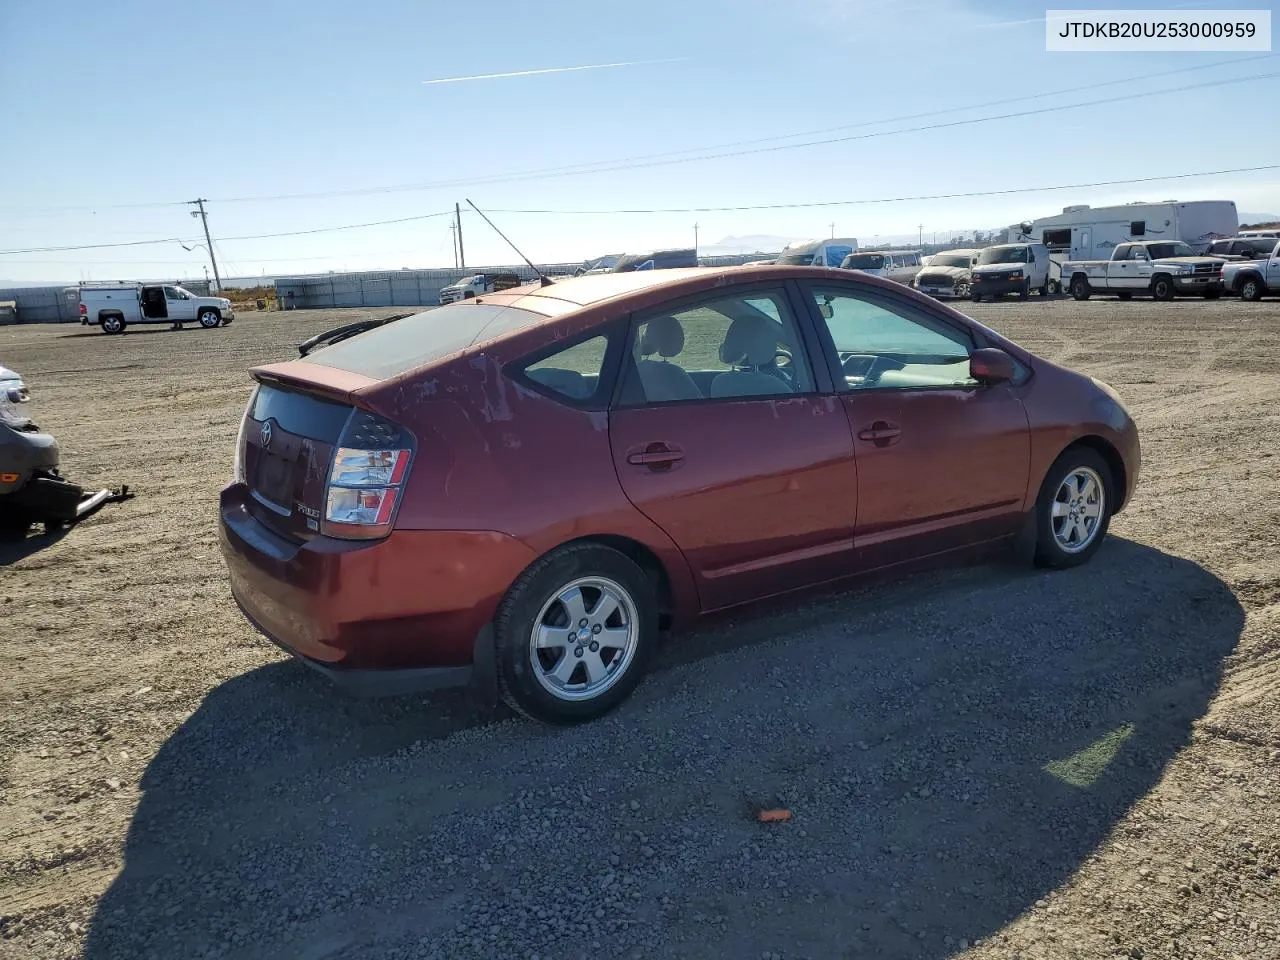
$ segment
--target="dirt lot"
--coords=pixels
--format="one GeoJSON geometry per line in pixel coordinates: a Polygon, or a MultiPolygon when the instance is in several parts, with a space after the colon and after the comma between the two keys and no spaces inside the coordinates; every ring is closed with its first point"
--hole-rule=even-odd
{"type": "Polygon", "coordinates": [[[113,338],[72,326],[0,328],[0,360],[28,378],[36,420],[59,436],[66,470],[82,482],[129,483],[139,494],[52,542],[34,538],[0,555],[0,958],[779,957],[1280,957],[1280,303],[1033,302],[974,305],[972,313],[1036,351],[1111,381],[1126,397],[1142,429],[1146,462],[1136,497],[1093,564],[1059,575],[1006,566],[939,573],[738,615],[668,644],[654,675],[616,715],[572,731],[539,728],[453,694],[404,701],[346,701],[255,636],[230,601],[213,530],[216,492],[227,479],[250,364],[291,356],[293,344],[353,312],[245,315],[221,331],[141,329],[113,338]],[[786,804],[793,821],[764,827],[747,816],[751,803],[786,804]]]}

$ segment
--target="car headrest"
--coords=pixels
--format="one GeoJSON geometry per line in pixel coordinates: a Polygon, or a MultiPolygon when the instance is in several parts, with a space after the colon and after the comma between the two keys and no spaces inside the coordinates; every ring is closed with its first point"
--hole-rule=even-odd
{"type": "Polygon", "coordinates": [[[729,326],[719,352],[721,362],[734,366],[758,367],[772,362],[776,357],[778,338],[777,325],[764,315],[751,315],[737,318],[729,326]]]}
{"type": "Polygon", "coordinates": [[[642,356],[650,356],[656,353],[665,358],[674,357],[682,351],[685,337],[682,325],[674,316],[659,316],[647,322],[640,342],[639,349],[642,356]]]}

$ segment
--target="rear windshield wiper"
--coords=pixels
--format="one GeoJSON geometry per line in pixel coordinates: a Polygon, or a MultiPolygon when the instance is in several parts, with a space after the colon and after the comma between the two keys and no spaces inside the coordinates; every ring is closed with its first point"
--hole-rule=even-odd
{"type": "Polygon", "coordinates": [[[300,344],[298,348],[300,356],[304,357],[317,348],[334,344],[346,339],[395,321],[414,315],[406,313],[382,318],[372,318],[340,326],[316,335],[300,344]]]}

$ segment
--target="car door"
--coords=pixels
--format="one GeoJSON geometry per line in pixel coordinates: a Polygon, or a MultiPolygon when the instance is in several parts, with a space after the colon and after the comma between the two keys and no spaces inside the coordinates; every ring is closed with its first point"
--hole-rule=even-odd
{"type": "Polygon", "coordinates": [[[1148,255],[1147,248],[1136,244],[1131,251],[1130,258],[1135,265],[1131,279],[1127,280],[1125,287],[1131,290],[1144,290],[1149,287],[1154,273],[1154,266],[1148,255]]]}
{"type": "Polygon", "coordinates": [[[1268,288],[1273,291],[1277,290],[1280,286],[1280,246],[1277,246],[1265,262],[1265,278],[1268,288]]]}
{"type": "Polygon", "coordinates": [[[1107,265],[1108,286],[1117,289],[1126,289],[1132,287],[1136,276],[1137,264],[1131,257],[1132,246],[1127,245],[1120,245],[1113,250],[1111,258],[1107,265]]]}
{"type": "Polygon", "coordinates": [[[978,344],[972,332],[913,300],[838,283],[804,284],[853,433],[859,492],[854,538],[858,566],[878,567],[1013,535],[1022,520],[1030,466],[1030,437],[1027,416],[1013,383],[982,385],[969,376],[969,356],[978,344]]]}
{"type": "Polygon", "coordinates": [[[165,286],[164,291],[168,315],[171,320],[178,322],[194,320],[195,316],[194,302],[189,295],[177,287],[165,286]]]}
{"type": "Polygon", "coordinates": [[[720,608],[845,575],[852,569],[852,538],[857,506],[857,476],[848,424],[842,405],[829,391],[829,373],[812,367],[813,330],[803,333],[785,285],[723,290],[660,311],[636,315],[608,428],[617,474],[628,499],[675,542],[690,563],[704,610],[720,608]]]}

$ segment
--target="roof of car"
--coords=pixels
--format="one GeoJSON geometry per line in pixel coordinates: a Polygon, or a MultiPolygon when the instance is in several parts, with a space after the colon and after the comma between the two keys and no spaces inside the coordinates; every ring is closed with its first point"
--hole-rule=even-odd
{"type": "MultiPolygon", "coordinates": [[[[816,277],[828,275],[835,270],[818,267],[770,265],[755,266],[677,268],[620,273],[605,273],[557,280],[546,286],[535,283],[500,293],[481,297],[469,302],[498,304],[514,307],[549,316],[558,316],[594,304],[643,291],[665,287],[674,287],[670,294],[678,296],[680,287],[701,287],[707,279],[722,276],[728,282],[777,279],[798,276],[797,270],[816,277]]],[[[838,271],[842,279],[850,279],[848,271],[838,271]]]]}

